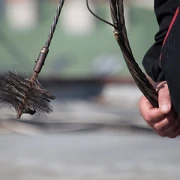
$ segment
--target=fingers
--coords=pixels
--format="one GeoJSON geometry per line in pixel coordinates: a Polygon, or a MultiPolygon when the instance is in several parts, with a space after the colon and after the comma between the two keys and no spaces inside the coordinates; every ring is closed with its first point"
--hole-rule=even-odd
{"type": "Polygon", "coordinates": [[[170,112],[171,108],[171,101],[168,87],[166,82],[162,82],[157,85],[158,97],[159,107],[160,111],[164,114],[168,114],[170,112]]]}
{"type": "Polygon", "coordinates": [[[140,101],[139,104],[139,108],[142,115],[145,120],[154,131],[161,136],[166,137],[173,138],[177,137],[180,133],[180,120],[178,116],[172,108],[168,115],[163,114],[159,108],[153,108],[152,106],[147,99],[143,96],[140,101]]]}
{"type": "Polygon", "coordinates": [[[180,122],[178,118],[177,120],[175,120],[173,124],[168,128],[161,131],[159,131],[155,129],[154,130],[156,133],[163,137],[176,138],[179,134],[180,136],[180,122]]]}
{"type": "Polygon", "coordinates": [[[170,127],[176,122],[174,121],[179,121],[178,115],[173,111],[175,110],[173,110],[167,115],[163,117],[165,118],[163,118],[159,121],[153,123],[153,122],[150,123],[151,127],[152,127],[158,131],[164,131],[170,127]]]}
{"type": "Polygon", "coordinates": [[[163,131],[166,135],[167,137],[174,138],[176,137],[178,132],[177,133],[178,128],[179,130],[180,124],[179,120],[175,120],[173,124],[168,128],[163,130],[163,131]]]}
{"type": "Polygon", "coordinates": [[[169,90],[166,82],[164,81],[165,82],[161,82],[156,85],[156,89],[158,93],[158,98],[159,108],[154,108],[146,98],[146,97],[143,96],[140,101],[139,104],[139,109],[142,116],[149,125],[155,132],[161,136],[165,137],[174,138],[180,135],[180,119],[176,112],[173,109],[171,102],[169,90]]]}
{"type": "Polygon", "coordinates": [[[165,117],[165,115],[157,108],[153,108],[153,107],[150,103],[146,98],[146,97],[143,96],[140,101],[139,104],[139,109],[142,116],[146,121],[148,124],[152,124],[158,121],[159,121],[165,117]]]}
{"type": "Polygon", "coordinates": [[[180,131],[180,120],[177,114],[173,111],[171,111],[170,114],[169,114],[163,119],[158,122],[153,123],[149,124],[155,132],[161,136],[165,137],[174,138],[178,136],[180,131]]]}

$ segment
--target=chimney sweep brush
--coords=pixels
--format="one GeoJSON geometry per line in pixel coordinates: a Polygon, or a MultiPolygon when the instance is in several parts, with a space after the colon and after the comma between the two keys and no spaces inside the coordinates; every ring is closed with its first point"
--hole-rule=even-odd
{"type": "Polygon", "coordinates": [[[17,119],[20,119],[23,113],[31,114],[32,115],[36,113],[36,112],[43,113],[48,113],[52,112],[52,106],[49,105],[50,101],[54,99],[55,97],[41,86],[37,79],[38,75],[41,71],[46,59],[53,36],[57,25],[62,8],[65,0],[60,0],[58,6],[54,20],[52,25],[50,31],[49,35],[45,44],[41,50],[37,60],[35,62],[33,73],[30,79],[28,78],[25,79],[21,76],[15,73],[14,75],[12,72],[7,72],[4,76],[0,78],[0,102],[4,104],[7,104],[14,107],[17,113],[17,119]]]}

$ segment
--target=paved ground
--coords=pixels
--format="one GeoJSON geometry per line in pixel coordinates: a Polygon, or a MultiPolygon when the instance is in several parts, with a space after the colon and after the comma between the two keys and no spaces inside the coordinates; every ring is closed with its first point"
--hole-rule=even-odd
{"type": "Polygon", "coordinates": [[[120,180],[171,180],[180,178],[180,153],[179,138],[173,139],[160,138],[153,133],[142,119],[138,111],[137,104],[141,94],[136,86],[129,86],[110,86],[105,88],[99,98],[89,100],[81,99],[62,100],[58,99],[53,102],[54,112],[47,116],[25,116],[19,121],[15,121],[15,113],[11,110],[6,108],[1,110],[0,133],[0,180],[60,180],[120,180]]]}
{"type": "Polygon", "coordinates": [[[108,179],[115,180],[121,179],[126,180],[161,180],[180,179],[180,153],[179,139],[171,140],[160,138],[156,136],[148,134],[130,134],[114,133],[105,131],[103,132],[89,132],[58,134],[48,135],[28,136],[8,135],[0,137],[0,179],[5,180],[42,180],[55,180],[59,179],[66,180],[110,180],[108,179]]]}

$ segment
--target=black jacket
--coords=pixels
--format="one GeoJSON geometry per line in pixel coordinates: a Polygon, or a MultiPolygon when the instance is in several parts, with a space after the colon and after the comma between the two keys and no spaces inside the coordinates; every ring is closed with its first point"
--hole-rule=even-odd
{"type": "Polygon", "coordinates": [[[152,46],[148,51],[145,56],[143,60],[143,65],[145,69],[147,74],[156,82],[162,81],[166,79],[164,75],[160,66],[160,59],[164,42],[168,33],[168,30],[171,24],[172,24],[173,18],[178,7],[180,7],[180,0],[154,0],[154,7],[157,20],[157,21],[159,25],[159,31],[155,36],[155,42],[152,46]]]}

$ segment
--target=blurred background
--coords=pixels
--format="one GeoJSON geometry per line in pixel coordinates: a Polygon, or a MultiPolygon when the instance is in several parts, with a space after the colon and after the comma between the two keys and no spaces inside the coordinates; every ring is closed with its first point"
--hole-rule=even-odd
{"type": "MultiPolygon", "coordinates": [[[[38,79],[45,88],[49,90],[56,96],[56,100],[52,101],[53,111],[50,115],[38,114],[32,116],[24,114],[20,120],[16,120],[16,114],[13,108],[2,105],[0,113],[0,180],[42,180],[55,180],[59,179],[66,180],[115,180],[119,179],[128,180],[176,179],[180,178],[179,170],[180,166],[178,139],[172,140],[158,137],[144,122],[138,110],[138,101],[142,94],[134,83],[124,61],[122,55],[113,35],[113,28],[101,22],[92,16],[87,9],[85,0],[66,0],[60,18],[45,65],[38,79]]],[[[0,76],[9,71],[16,72],[27,77],[31,76],[32,71],[40,50],[46,41],[57,6],[59,0],[0,0],[0,76]]],[[[153,0],[124,0],[127,30],[130,42],[135,58],[142,69],[142,58],[154,41],[154,36],[158,29],[153,9],[153,0]]],[[[90,0],[90,6],[95,13],[106,20],[111,21],[108,0],[90,0]]]]}

